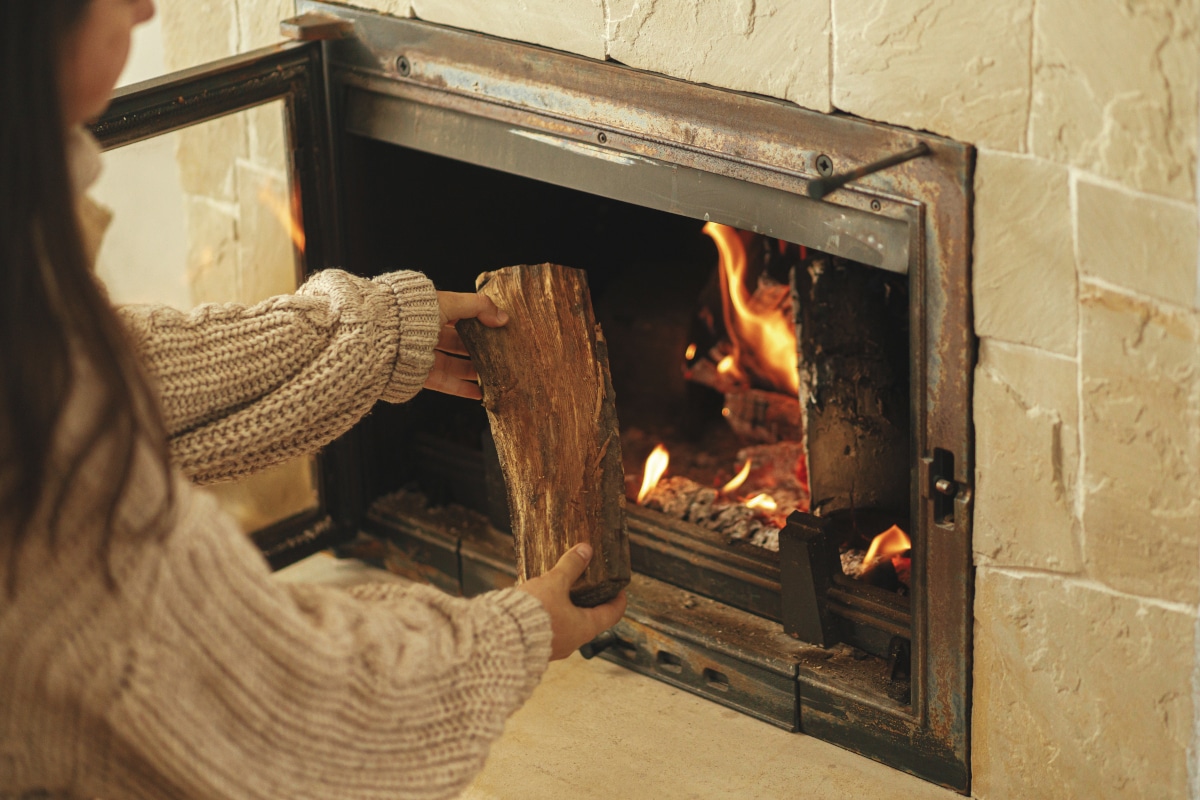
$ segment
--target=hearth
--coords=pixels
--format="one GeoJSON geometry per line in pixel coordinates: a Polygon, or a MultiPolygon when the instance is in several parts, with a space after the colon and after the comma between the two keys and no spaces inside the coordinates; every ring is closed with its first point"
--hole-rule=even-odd
{"type": "MultiPolygon", "coordinates": [[[[338,265],[366,275],[407,267],[423,270],[443,289],[470,290],[478,273],[508,264],[554,262],[585,270],[609,350],[626,461],[627,517],[634,571],[627,618],[585,650],[791,730],[816,735],[958,790],[968,789],[969,680],[971,660],[971,489],[970,379],[974,356],[968,286],[972,150],[956,142],[676,81],[510,42],[301,0],[295,36],[323,40],[259,53],[129,91],[96,130],[112,146],[282,96],[290,105],[294,205],[307,230],[306,271],[338,265]],[[661,480],[644,480],[648,458],[661,445],[670,458],[661,480]],[[763,343],[762,318],[789,340],[763,343]],[[770,350],[792,355],[777,372],[770,350]],[[873,164],[843,186],[837,178],[873,164]]],[[[321,509],[255,534],[276,565],[329,545],[466,595],[511,583],[515,570],[503,484],[480,405],[424,393],[404,407],[380,407],[321,457],[321,509]]]]}

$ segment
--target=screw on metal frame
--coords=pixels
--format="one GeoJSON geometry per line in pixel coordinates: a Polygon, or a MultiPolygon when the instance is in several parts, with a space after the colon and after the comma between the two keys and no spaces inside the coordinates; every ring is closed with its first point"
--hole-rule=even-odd
{"type": "MultiPolygon", "coordinates": [[[[923,156],[928,155],[931,151],[927,143],[921,142],[916,146],[906,151],[898,153],[838,175],[830,175],[810,182],[808,189],[809,196],[815,199],[820,199],[849,182],[898,164],[923,156]]],[[[824,175],[828,175],[821,168],[821,155],[817,161],[818,171],[824,175]]]]}

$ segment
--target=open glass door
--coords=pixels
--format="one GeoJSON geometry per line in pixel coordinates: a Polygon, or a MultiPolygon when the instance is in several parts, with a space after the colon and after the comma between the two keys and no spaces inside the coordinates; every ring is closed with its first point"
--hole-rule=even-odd
{"type": "MultiPolygon", "coordinates": [[[[99,255],[98,269],[116,303],[157,302],[185,309],[207,302],[252,303],[294,290],[311,273],[339,263],[336,208],[321,42],[287,42],[120,89],[107,113],[92,128],[105,153],[105,175],[92,193],[103,204],[119,205],[132,194],[136,214],[118,215],[99,255]]],[[[276,568],[354,536],[361,500],[353,435],[348,435],[318,456],[286,463],[242,481],[213,487],[226,510],[234,514],[276,568]]]]}

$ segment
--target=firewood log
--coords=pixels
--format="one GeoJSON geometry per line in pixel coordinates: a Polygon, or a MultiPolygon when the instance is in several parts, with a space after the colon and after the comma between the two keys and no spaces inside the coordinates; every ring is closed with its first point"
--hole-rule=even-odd
{"type": "Polygon", "coordinates": [[[630,578],[630,553],[625,527],[625,494],[619,430],[605,340],[595,320],[584,272],[552,264],[514,266],[480,275],[476,288],[509,314],[508,325],[493,330],[472,319],[456,324],[476,367],[506,487],[520,577],[525,580],[546,573],[569,548],[584,541],[591,544],[596,555],[570,595],[577,606],[595,606],[616,596],[630,578]]]}

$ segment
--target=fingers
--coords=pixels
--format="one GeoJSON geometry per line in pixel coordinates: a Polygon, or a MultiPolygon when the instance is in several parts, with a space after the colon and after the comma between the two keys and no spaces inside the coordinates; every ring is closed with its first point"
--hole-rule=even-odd
{"type": "Polygon", "coordinates": [[[469,360],[455,357],[439,351],[435,355],[434,365],[423,386],[431,390],[466,398],[478,400],[482,398],[482,392],[476,381],[478,377],[475,369],[469,360]]]}
{"type": "Polygon", "coordinates": [[[557,562],[551,572],[568,587],[574,584],[583,574],[591,560],[593,553],[592,547],[586,543],[581,543],[568,550],[557,562]]]}
{"type": "Polygon", "coordinates": [[[465,345],[457,331],[452,325],[444,325],[440,331],[436,349],[445,352],[463,356],[468,355],[465,345]]]}
{"type": "Polygon", "coordinates": [[[613,599],[602,605],[583,610],[590,620],[597,634],[615,625],[624,615],[627,605],[627,595],[623,590],[613,599]]]}
{"type": "Polygon", "coordinates": [[[497,308],[491,299],[481,294],[474,293],[440,292],[437,293],[440,312],[444,324],[451,324],[463,319],[475,318],[488,327],[498,327],[506,324],[509,318],[507,313],[497,308]]]}

